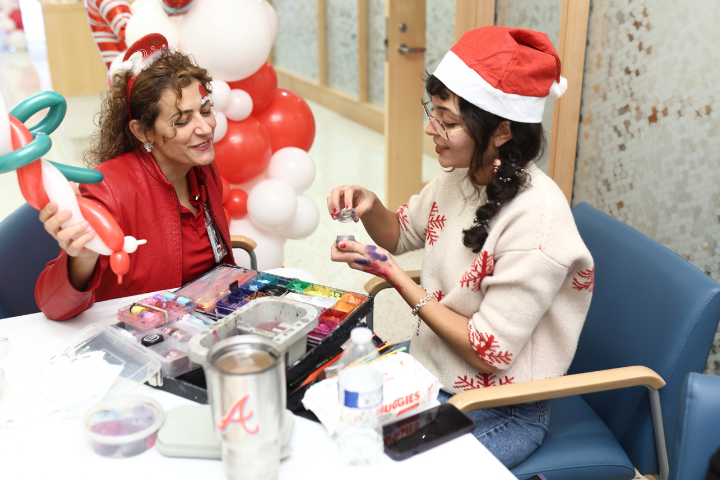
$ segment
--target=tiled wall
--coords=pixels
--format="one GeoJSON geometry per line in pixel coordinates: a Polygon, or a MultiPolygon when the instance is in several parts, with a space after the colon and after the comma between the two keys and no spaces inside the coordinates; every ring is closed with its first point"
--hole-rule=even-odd
{"type": "MultiPolygon", "coordinates": [[[[573,203],[586,202],[635,228],[681,255],[716,280],[720,280],[720,139],[719,131],[720,99],[720,32],[716,25],[720,14],[720,3],[715,0],[696,0],[681,2],[673,0],[593,0],[590,18],[573,203]]],[[[720,334],[716,336],[706,373],[720,374],[720,334]]]]}
{"type": "MultiPolygon", "coordinates": [[[[496,25],[505,27],[529,29],[546,33],[557,50],[558,47],[559,31],[562,0],[496,0],[496,25]]],[[[548,147],[542,157],[537,162],[538,166],[547,173],[547,164],[552,122],[553,98],[547,98],[542,123],[545,131],[548,147]]]]}

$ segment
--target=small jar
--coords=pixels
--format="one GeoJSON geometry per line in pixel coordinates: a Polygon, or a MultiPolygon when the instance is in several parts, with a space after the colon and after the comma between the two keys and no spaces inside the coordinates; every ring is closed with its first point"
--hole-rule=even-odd
{"type": "Polygon", "coordinates": [[[336,238],[336,247],[337,245],[338,247],[341,242],[350,241],[356,241],[355,237],[352,235],[338,235],[336,238]]]}
{"type": "Polygon", "coordinates": [[[357,214],[354,208],[346,209],[348,208],[344,208],[337,214],[336,218],[339,222],[344,223],[357,222],[358,218],[357,214]]]}

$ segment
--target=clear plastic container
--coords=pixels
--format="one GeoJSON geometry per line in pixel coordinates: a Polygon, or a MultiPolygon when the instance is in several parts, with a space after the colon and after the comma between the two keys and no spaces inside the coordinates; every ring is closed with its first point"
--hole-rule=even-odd
{"type": "Polygon", "coordinates": [[[83,428],[95,452],[105,457],[120,458],[135,456],[153,447],[157,436],[158,431],[164,420],[165,414],[160,404],[152,398],[141,396],[132,396],[128,395],[109,399],[101,402],[88,410],[83,419],[83,428]]]}
{"type": "Polygon", "coordinates": [[[118,310],[118,319],[141,329],[149,329],[158,327],[179,319],[186,314],[192,311],[195,307],[193,300],[175,294],[170,292],[162,292],[143,299],[118,310]]]}
{"type": "Polygon", "coordinates": [[[377,350],[372,341],[372,332],[366,328],[356,328],[351,333],[351,344],[340,359],[341,367],[338,376],[340,411],[340,422],[338,430],[338,441],[340,448],[340,459],[351,465],[363,465],[375,463],[383,452],[382,428],[379,417],[380,410],[382,406],[383,376],[381,371],[377,366],[363,364],[378,358],[377,350]]]}

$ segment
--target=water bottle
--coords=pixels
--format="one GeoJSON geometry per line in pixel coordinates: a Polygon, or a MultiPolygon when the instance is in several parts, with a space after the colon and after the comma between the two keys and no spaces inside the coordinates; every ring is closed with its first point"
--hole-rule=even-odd
{"type": "Polygon", "coordinates": [[[359,360],[371,361],[379,357],[377,350],[372,341],[372,332],[366,328],[356,328],[351,333],[351,344],[340,359],[343,367],[338,376],[340,411],[340,422],[338,430],[338,438],[341,460],[351,465],[371,464],[379,458],[383,451],[382,427],[379,420],[379,415],[382,405],[382,397],[383,375],[377,363],[370,365],[361,363],[352,365],[359,360]]]}

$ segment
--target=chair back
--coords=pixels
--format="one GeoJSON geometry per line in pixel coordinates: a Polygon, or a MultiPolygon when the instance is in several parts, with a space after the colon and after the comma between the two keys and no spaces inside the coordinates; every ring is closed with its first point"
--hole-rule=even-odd
{"type": "MultiPolygon", "coordinates": [[[[573,213],[580,235],[593,256],[595,267],[595,286],[589,312],[580,339],[576,355],[569,370],[570,374],[638,365],[649,367],[659,374],[667,384],[660,392],[663,421],[666,442],[674,437],[675,422],[683,381],[689,372],[703,372],[720,318],[720,284],[676,254],[632,228],[582,202],[574,208],[573,213]]],[[[611,430],[637,469],[645,474],[659,473],[648,396],[644,386],[582,396],[611,430]]]]}
{"type": "Polygon", "coordinates": [[[38,212],[26,203],[17,209],[0,223],[0,319],[39,312],[34,295],[35,284],[39,275],[49,261],[57,257],[60,251],[58,244],[45,230],[43,225],[38,218],[38,212]]]}

